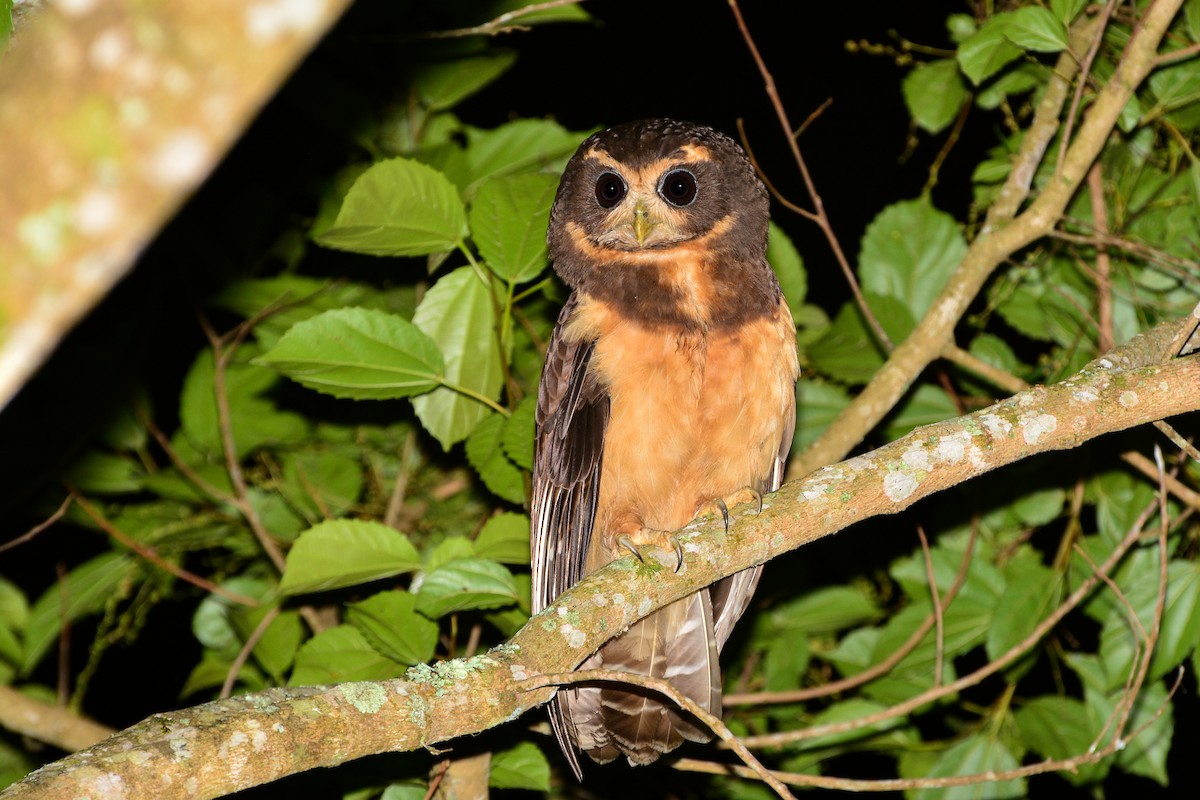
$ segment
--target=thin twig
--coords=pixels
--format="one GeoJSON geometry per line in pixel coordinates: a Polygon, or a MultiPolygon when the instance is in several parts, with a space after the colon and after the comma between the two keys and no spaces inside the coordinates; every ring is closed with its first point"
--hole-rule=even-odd
{"type": "Polygon", "coordinates": [[[48,518],[25,533],[1,545],[0,544],[0,553],[30,541],[45,530],[51,527],[65,515],[73,499],[72,495],[68,494],[57,510],[48,518]]]}
{"type": "Polygon", "coordinates": [[[251,633],[231,664],[224,681],[219,696],[222,699],[230,697],[235,683],[242,667],[270,625],[279,614],[281,610],[281,606],[275,605],[267,611],[263,618],[251,633]]]}
{"type": "Polygon", "coordinates": [[[921,544],[926,572],[929,582],[936,628],[935,647],[935,664],[933,686],[940,686],[942,682],[944,651],[944,621],[930,548],[927,537],[921,525],[917,525],[916,529],[921,544]]]}
{"type": "Polygon", "coordinates": [[[719,717],[701,706],[664,679],[612,670],[593,669],[560,674],[537,676],[516,682],[515,686],[523,692],[548,687],[600,682],[635,686],[648,689],[662,695],[698,719],[742,759],[747,766],[782,798],[795,800],[794,796],[781,781],[775,778],[772,774],[729,729],[719,717]]]}
{"type": "Polygon", "coordinates": [[[1071,141],[1071,136],[1074,125],[1074,119],[1082,100],[1082,95],[1088,79],[1092,65],[1103,40],[1102,32],[1112,14],[1118,0],[1109,0],[1099,17],[1100,32],[1092,41],[1080,65],[1080,74],[1071,105],[1065,119],[1056,164],[1055,173],[1056,177],[1061,175],[1067,149],[1071,141]]]}
{"type": "MultiPolygon", "coordinates": [[[[729,694],[724,697],[724,706],[796,703],[837,694],[867,683],[887,673],[916,648],[936,623],[932,612],[926,617],[905,642],[883,661],[852,676],[811,688],[783,691],[729,694]]],[[[966,579],[974,552],[974,548],[979,531],[978,520],[973,520],[969,537],[954,581],[943,596],[941,610],[943,614],[950,606],[966,579]]]]}
{"type": "Polygon", "coordinates": [[[217,595],[237,604],[256,608],[260,604],[252,598],[233,592],[164,559],[152,548],[135,541],[111,523],[104,515],[73,488],[69,488],[71,496],[84,512],[107,534],[154,565],[182,580],[206,591],[217,595]]]}
{"type": "Polygon", "coordinates": [[[799,170],[814,208],[815,221],[823,232],[848,283],[856,301],[877,340],[889,351],[893,348],[892,342],[878,321],[871,312],[858,286],[852,269],[828,218],[821,195],[817,191],[802,154],[794,131],[775,85],[773,75],[767,67],[745,22],[737,0],[727,0],[738,27],[764,82],[766,91],[789,143],[790,150],[799,170]]]}
{"type": "MultiPolygon", "coordinates": [[[[1087,597],[1101,581],[1098,577],[1092,576],[1081,582],[1080,586],[1050,614],[1037,625],[1029,635],[989,663],[969,674],[942,686],[933,688],[878,712],[851,720],[784,732],[744,737],[743,741],[747,747],[776,747],[804,740],[852,731],[907,714],[929,703],[977,684],[1021,657],[1087,597]]],[[[1101,572],[1108,574],[1139,539],[1146,520],[1154,508],[1153,502],[1099,568],[1101,572]]]]}
{"type": "Polygon", "coordinates": [[[416,430],[411,428],[406,436],[404,444],[400,454],[400,461],[396,477],[383,520],[384,524],[390,527],[396,527],[406,496],[407,488],[411,474],[409,463],[416,446],[416,430]]]}
{"type": "Polygon", "coordinates": [[[927,180],[923,189],[923,193],[929,193],[937,185],[939,172],[942,166],[960,137],[973,104],[969,95],[961,106],[954,125],[929,168],[927,180]]]}

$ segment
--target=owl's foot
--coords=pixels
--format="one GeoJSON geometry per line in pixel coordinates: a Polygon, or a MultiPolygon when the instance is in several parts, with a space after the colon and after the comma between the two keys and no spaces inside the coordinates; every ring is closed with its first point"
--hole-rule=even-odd
{"type": "Polygon", "coordinates": [[[702,505],[697,512],[697,518],[710,514],[718,515],[722,518],[726,532],[728,531],[729,523],[729,507],[747,503],[756,503],[756,513],[761,513],[763,505],[762,494],[754,488],[747,486],[737,491],[725,498],[715,498],[702,505]]]}
{"type": "Polygon", "coordinates": [[[645,528],[639,528],[631,533],[620,536],[616,543],[625,548],[640,561],[645,563],[648,556],[654,560],[678,573],[683,564],[683,552],[682,547],[676,536],[669,532],[645,528]]]}

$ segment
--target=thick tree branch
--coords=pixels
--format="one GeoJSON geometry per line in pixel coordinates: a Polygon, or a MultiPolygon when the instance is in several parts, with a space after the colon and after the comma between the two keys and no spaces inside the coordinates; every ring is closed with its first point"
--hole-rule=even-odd
{"type": "Polygon", "coordinates": [[[917,429],[898,441],[787,484],[768,499],[760,515],[743,509],[727,533],[716,520],[694,523],[679,533],[686,559],[679,573],[624,557],[584,580],[517,633],[510,642],[485,655],[411,669],[408,679],[264,691],[153,717],[88,750],[51,764],[0,794],[4,800],[104,797],[212,798],[319,766],[331,766],[370,754],[417,749],[478,732],[512,720],[550,698],[550,688],[524,692],[517,687],[528,678],[570,671],[603,642],[654,610],[719,579],[874,516],[897,513],[932,494],[1038,453],[1072,448],[1099,436],[1200,409],[1200,356],[1162,360],[1181,325],[1172,322],[1140,336],[1060,384],[1030,389],[979,412],[917,429]]]}
{"type": "MultiPolygon", "coordinates": [[[[1034,148],[1014,165],[1013,176],[1002,194],[1003,214],[990,213],[985,230],[971,244],[961,264],[911,335],[892,352],[889,358],[864,389],[809,449],[793,461],[788,476],[803,475],[846,456],[887,414],[925,368],[953,342],[953,330],[995,269],[1018,251],[1051,232],[1111,134],[1119,116],[1136,89],[1156,65],[1158,46],[1183,0],[1157,0],[1147,9],[1111,79],[1097,94],[1063,160],[1062,168],[1024,212],[1007,222],[1005,216],[1016,211],[1023,195],[1016,170],[1035,170],[1043,148],[1034,148]]],[[[1042,119],[1052,134],[1056,122],[1042,119]]]]}
{"type": "Polygon", "coordinates": [[[151,3],[116,1],[59,3],[41,10],[6,55],[0,76],[0,130],[3,134],[0,163],[6,186],[0,196],[0,357],[0,405],[1,409],[71,328],[128,270],[141,249],[208,173],[287,74],[348,5],[350,0],[317,0],[293,4],[284,0],[151,3]]]}

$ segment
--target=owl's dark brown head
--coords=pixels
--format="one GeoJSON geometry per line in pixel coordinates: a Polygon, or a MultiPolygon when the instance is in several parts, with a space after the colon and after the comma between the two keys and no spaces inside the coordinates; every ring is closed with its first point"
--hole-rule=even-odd
{"type": "Polygon", "coordinates": [[[621,254],[650,250],[665,251],[709,235],[707,248],[731,253],[737,261],[761,259],[767,242],[768,196],[742,149],[729,137],[705,126],[668,119],[650,119],[620,125],[597,133],[585,140],[566,167],[552,210],[548,239],[551,258],[557,262],[577,248],[579,236],[595,247],[621,254]]]}
{"type": "Polygon", "coordinates": [[[779,287],[765,261],[770,199],[742,149],[729,137],[705,126],[668,119],[650,119],[620,125],[595,134],[584,141],[566,167],[552,209],[547,237],[549,254],[559,275],[574,289],[617,305],[645,323],[667,323],[694,326],[726,325],[773,309],[779,287]]]}

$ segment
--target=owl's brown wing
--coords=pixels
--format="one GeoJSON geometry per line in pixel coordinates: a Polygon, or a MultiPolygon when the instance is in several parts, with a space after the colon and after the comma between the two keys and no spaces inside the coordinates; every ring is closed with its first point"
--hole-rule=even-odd
{"type": "MultiPolygon", "coordinates": [[[[610,397],[589,367],[596,342],[567,342],[562,332],[579,305],[574,294],[561,311],[549,347],[540,386],[536,411],[537,435],[531,506],[532,606],[535,614],[545,609],[562,593],[583,577],[597,508],[605,435],[609,420],[610,397]]],[[[550,719],[557,738],[577,777],[581,779],[581,771],[560,698],[556,697],[550,704],[550,719]]]]}

